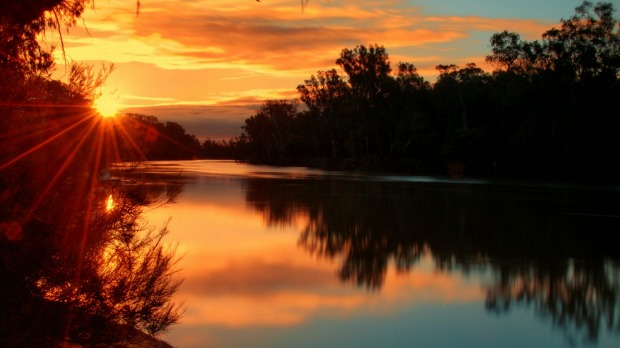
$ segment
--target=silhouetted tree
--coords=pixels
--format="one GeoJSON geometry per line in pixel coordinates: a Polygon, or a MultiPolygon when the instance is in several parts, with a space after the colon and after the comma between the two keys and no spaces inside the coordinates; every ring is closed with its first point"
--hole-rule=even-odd
{"type": "Polygon", "coordinates": [[[219,141],[209,138],[205,140],[201,143],[202,150],[202,154],[204,158],[213,159],[233,159],[239,156],[235,151],[235,144],[233,140],[225,141],[227,140],[219,140],[219,141]]]}
{"type": "Polygon", "coordinates": [[[360,45],[351,50],[344,48],[336,62],[345,72],[348,76],[348,83],[351,89],[352,115],[346,146],[352,157],[357,160],[374,156],[382,157],[383,153],[382,139],[387,136],[389,125],[387,114],[388,93],[393,80],[390,75],[391,71],[388,54],[383,46],[375,45],[365,46],[360,45]]]}
{"type": "Polygon", "coordinates": [[[388,119],[389,127],[387,136],[389,149],[388,153],[391,158],[398,157],[402,158],[407,154],[407,150],[411,147],[414,135],[414,127],[419,127],[421,119],[428,111],[428,99],[431,86],[423,77],[418,74],[417,70],[413,64],[400,62],[398,65],[398,71],[393,81],[388,84],[390,88],[388,96],[388,119]]]}
{"type": "Polygon", "coordinates": [[[2,346],[56,346],[67,340],[88,344],[117,344],[140,330],[150,333],[161,331],[178,318],[178,311],[168,302],[177,285],[170,277],[173,272],[173,254],[162,248],[156,233],[149,237],[140,236],[139,211],[148,203],[133,185],[110,187],[111,181],[101,180],[110,164],[120,159],[111,121],[103,120],[91,107],[96,88],[100,86],[111,69],[106,67],[96,74],[86,65],[74,64],[70,67],[68,84],[50,78],[53,65],[52,52],[39,45],[37,38],[44,30],[73,25],[88,1],[2,1],[0,28],[0,172],[0,288],[1,301],[0,340],[2,346]],[[136,289],[142,298],[142,303],[129,303],[128,298],[106,298],[109,284],[103,274],[106,247],[122,236],[128,246],[138,244],[123,260],[141,266],[141,278],[127,277],[120,272],[114,274],[124,279],[125,289],[136,289]],[[128,193],[126,207],[135,206],[132,214],[125,212],[117,214],[108,211],[106,202],[113,197],[119,204],[124,193],[128,193]],[[135,227],[121,231],[118,224],[135,227]],[[42,11],[51,11],[52,17],[45,17],[42,11]]]}
{"type": "Polygon", "coordinates": [[[491,37],[492,54],[486,59],[498,69],[494,72],[495,97],[498,107],[497,116],[505,143],[505,161],[501,166],[506,171],[520,176],[565,177],[576,179],[595,178],[609,178],[618,173],[619,163],[612,159],[616,156],[611,149],[619,147],[612,130],[618,127],[617,119],[609,116],[616,112],[612,102],[620,92],[618,85],[618,75],[620,67],[620,32],[617,21],[612,15],[614,9],[610,3],[593,3],[585,1],[576,10],[575,15],[566,20],[562,19],[560,29],[554,28],[542,34],[542,42],[532,42],[522,41],[518,34],[504,31],[491,37]]]}
{"type": "Polygon", "coordinates": [[[528,42],[522,41],[518,33],[504,31],[500,33],[493,34],[490,40],[492,54],[486,57],[486,61],[494,66],[496,71],[511,72],[519,74],[535,73],[536,71],[544,66],[544,58],[543,47],[538,41],[528,42]]]}
{"type": "Polygon", "coordinates": [[[291,140],[293,123],[297,114],[297,106],[294,102],[280,101],[266,101],[255,115],[245,120],[245,124],[243,128],[253,152],[252,159],[266,163],[279,164],[284,164],[287,160],[287,153],[291,140]]]}
{"type": "Polygon", "coordinates": [[[185,129],[178,123],[168,121],[164,123],[160,122],[157,117],[130,113],[125,115],[120,115],[114,125],[115,126],[116,142],[123,160],[127,161],[138,160],[182,160],[200,158],[203,156],[203,149],[199,140],[193,134],[187,134],[185,129]]]}
{"type": "Polygon", "coordinates": [[[202,151],[200,143],[194,135],[187,134],[184,128],[176,122],[166,121],[164,124],[160,123],[157,128],[159,135],[156,141],[153,142],[149,159],[157,159],[161,160],[166,159],[194,159],[200,157],[202,151]]]}
{"type": "Polygon", "coordinates": [[[614,10],[611,3],[598,3],[594,6],[590,1],[585,1],[575,9],[576,14],[566,20],[562,20],[560,29],[554,28],[543,34],[543,45],[545,49],[546,67],[550,69],[571,75],[578,80],[586,80],[595,78],[610,79],[616,79],[620,71],[620,34],[616,19],[612,15],[614,10]]]}
{"type": "MultiPolygon", "coordinates": [[[[561,27],[543,32],[541,41],[524,41],[518,33],[504,31],[493,35],[490,40],[491,52],[486,59],[495,69],[491,74],[471,63],[462,68],[453,64],[436,66],[440,74],[432,86],[419,75],[413,64],[399,63],[397,71],[393,74],[386,49],[378,45],[362,46],[343,50],[336,62],[347,76],[340,76],[336,70],[320,71],[297,87],[301,100],[308,106],[308,112],[294,122],[290,146],[286,162],[332,167],[407,171],[416,173],[577,180],[615,180],[620,173],[619,138],[616,134],[620,121],[615,115],[615,102],[620,92],[620,30],[611,4],[584,1],[569,19],[561,20],[561,27]]],[[[276,163],[276,142],[269,134],[280,134],[265,117],[255,117],[246,121],[246,134],[234,142],[245,156],[259,162],[276,163]]]]}
{"type": "Polygon", "coordinates": [[[413,64],[400,62],[398,66],[398,71],[395,78],[400,90],[392,96],[393,107],[398,116],[393,125],[394,134],[390,149],[390,153],[401,156],[394,165],[398,169],[420,173],[437,172],[441,153],[441,144],[444,132],[441,126],[440,119],[433,114],[431,108],[431,97],[432,88],[431,84],[418,74],[417,70],[413,64]]]}
{"type": "Polygon", "coordinates": [[[349,123],[347,108],[351,94],[348,85],[335,69],[327,71],[318,71],[316,78],[313,74],[309,80],[305,80],[304,85],[300,85],[296,88],[300,94],[300,98],[308,107],[311,114],[308,116],[315,117],[319,120],[321,128],[321,133],[325,135],[330,145],[332,159],[337,159],[341,150],[344,145],[344,139],[349,123]]]}

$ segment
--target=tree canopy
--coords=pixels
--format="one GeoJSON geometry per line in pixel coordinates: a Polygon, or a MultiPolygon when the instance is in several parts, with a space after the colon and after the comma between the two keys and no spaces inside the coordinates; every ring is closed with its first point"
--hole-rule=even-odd
{"type": "MultiPolygon", "coordinates": [[[[472,63],[461,66],[450,64],[437,64],[438,78],[432,85],[419,75],[413,63],[399,62],[393,70],[386,49],[380,45],[359,45],[352,49],[344,48],[334,63],[341,69],[319,71],[296,88],[307,109],[289,116],[292,142],[277,142],[271,133],[276,133],[275,124],[266,122],[260,127],[253,127],[260,117],[260,113],[247,120],[242,136],[224,144],[235,157],[269,163],[317,165],[331,167],[405,171],[415,173],[577,180],[597,179],[614,180],[620,175],[619,138],[615,130],[620,126],[615,101],[620,95],[620,28],[611,3],[592,3],[585,0],[568,19],[561,19],[559,26],[542,33],[541,40],[524,41],[518,33],[503,31],[490,37],[490,53],[485,60],[495,68],[489,73],[472,63]],[[278,148],[288,156],[264,156],[246,149],[254,148],[278,148]]],[[[264,107],[276,102],[268,101],[264,107]]]]}

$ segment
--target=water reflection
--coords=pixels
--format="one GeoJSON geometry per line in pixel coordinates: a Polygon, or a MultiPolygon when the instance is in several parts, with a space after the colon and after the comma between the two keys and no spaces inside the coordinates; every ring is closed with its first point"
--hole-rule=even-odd
{"type": "Polygon", "coordinates": [[[540,317],[551,320],[555,326],[563,329],[569,341],[573,343],[580,342],[582,338],[590,342],[596,342],[602,329],[610,331],[620,332],[618,296],[620,292],[618,276],[618,262],[601,260],[587,261],[564,260],[555,264],[551,263],[543,267],[526,263],[522,263],[510,269],[501,269],[494,284],[488,287],[486,305],[488,309],[494,312],[507,312],[515,305],[531,305],[540,317]]]}
{"type": "Polygon", "coordinates": [[[303,214],[308,220],[302,228],[298,243],[307,251],[321,258],[339,260],[339,279],[379,291],[390,266],[402,273],[409,272],[426,256],[431,256],[437,270],[449,272],[457,271],[466,274],[475,269],[491,269],[494,275],[485,287],[487,310],[493,312],[507,312],[515,306],[532,306],[539,317],[563,329],[570,342],[596,341],[603,329],[620,333],[620,302],[620,271],[615,236],[620,230],[620,220],[611,202],[617,201],[618,193],[614,191],[573,188],[481,185],[364,180],[316,179],[295,180],[249,178],[247,182],[246,200],[251,207],[265,216],[266,223],[275,226],[287,225],[299,220],[296,216],[303,214]]]}

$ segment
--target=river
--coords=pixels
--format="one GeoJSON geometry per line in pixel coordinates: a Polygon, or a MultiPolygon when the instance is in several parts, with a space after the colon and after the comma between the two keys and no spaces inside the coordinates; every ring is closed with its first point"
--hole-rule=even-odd
{"type": "Polygon", "coordinates": [[[169,221],[168,242],[175,244],[181,257],[179,276],[185,279],[176,297],[185,309],[182,319],[161,338],[178,347],[566,347],[573,346],[620,347],[620,251],[615,241],[620,229],[620,187],[582,186],[517,182],[328,172],[303,168],[258,166],[225,161],[147,162],[152,181],[179,193],[174,203],[148,211],[145,217],[155,226],[169,221]]]}

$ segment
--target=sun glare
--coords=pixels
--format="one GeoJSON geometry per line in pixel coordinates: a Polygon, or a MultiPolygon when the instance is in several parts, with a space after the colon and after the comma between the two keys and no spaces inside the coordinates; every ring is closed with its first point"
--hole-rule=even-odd
{"type": "Polygon", "coordinates": [[[114,202],[112,194],[111,196],[110,194],[106,201],[106,211],[109,212],[113,210],[115,205],[114,202]]]}
{"type": "Polygon", "coordinates": [[[94,101],[93,106],[102,117],[106,118],[115,117],[119,112],[120,105],[118,101],[118,97],[111,94],[106,93],[103,94],[94,101]]]}

